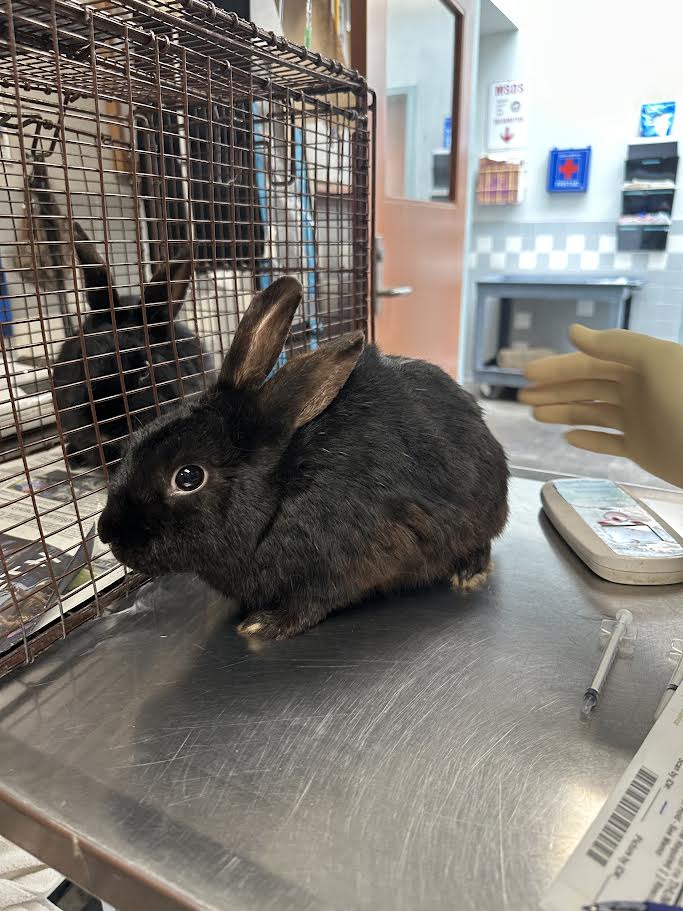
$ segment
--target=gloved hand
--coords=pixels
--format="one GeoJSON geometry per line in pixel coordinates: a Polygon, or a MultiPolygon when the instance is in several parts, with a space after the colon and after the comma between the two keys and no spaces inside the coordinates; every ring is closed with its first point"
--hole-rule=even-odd
{"type": "Polygon", "coordinates": [[[533,406],[534,417],[541,422],[609,428],[619,433],[572,430],[566,434],[567,441],[575,447],[594,452],[630,458],[647,471],[672,484],[683,487],[683,346],[622,329],[596,331],[574,324],[570,330],[570,339],[580,352],[536,360],[527,365],[526,375],[533,385],[521,391],[518,399],[533,406]]]}

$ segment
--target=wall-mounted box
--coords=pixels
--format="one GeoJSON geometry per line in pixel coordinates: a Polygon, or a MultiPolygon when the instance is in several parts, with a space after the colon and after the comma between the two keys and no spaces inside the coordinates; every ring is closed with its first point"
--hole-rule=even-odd
{"type": "Polygon", "coordinates": [[[547,191],[553,193],[582,193],[587,191],[589,178],[591,154],[591,147],[573,149],[552,149],[549,156],[547,183],[547,191]]]}
{"type": "Polygon", "coordinates": [[[621,215],[617,229],[617,248],[621,251],[661,251],[666,249],[667,241],[675,195],[675,185],[679,159],[677,142],[635,143],[629,146],[624,175],[625,181],[622,193],[621,215]]]}
{"type": "Polygon", "coordinates": [[[649,214],[660,213],[671,215],[675,193],[675,189],[652,189],[650,190],[624,190],[622,196],[622,215],[635,215],[641,213],[649,214]]]}
{"type": "Polygon", "coordinates": [[[664,251],[666,247],[669,227],[656,225],[619,225],[617,229],[619,251],[664,251]]]}
{"type": "Polygon", "coordinates": [[[630,145],[628,149],[628,155],[625,167],[625,180],[666,180],[675,181],[677,173],[679,159],[676,142],[665,142],[630,145]]]}

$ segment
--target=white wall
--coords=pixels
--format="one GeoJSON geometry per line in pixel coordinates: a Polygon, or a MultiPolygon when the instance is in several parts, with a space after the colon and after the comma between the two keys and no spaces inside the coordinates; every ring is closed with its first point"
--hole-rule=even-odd
{"type": "MultiPolygon", "coordinates": [[[[674,100],[678,103],[673,139],[683,136],[683,2],[679,0],[650,0],[645,4],[631,0],[572,0],[571,5],[552,0],[517,0],[517,6],[524,8],[519,32],[482,36],[480,48],[475,142],[484,153],[489,84],[498,80],[525,78],[530,88],[528,169],[529,185],[525,203],[514,207],[477,208],[477,220],[542,221],[606,221],[618,218],[626,145],[637,140],[639,108],[643,102],[674,100]],[[585,194],[548,194],[545,189],[548,154],[552,146],[567,147],[591,145],[593,149],[589,192],[585,194]]],[[[673,217],[683,217],[683,193],[679,192],[673,217]]]]}
{"type": "Polygon", "coordinates": [[[251,0],[250,5],[250,16],[252,21],[256,23],[264,30],[272,30],[278,35],[282,33],[282,28],[274,0],[251,0]]]}
{"type": "MultiPolygon", "coordinates": [[[[478,157],[485,152],[490,83],[510,79],[525,79],[530,89],[526,198],[521,205],[480,207],[473,200],[468,242],[468,271],[461,313],[461,379],[471,378],[473,325],[477,279],[492,273],[633,275],[646,283],[634,297],[630,325],[634,330],[683,342],[683,166],[679,169],[678,190],[666,252],[628,253],[616,251],[616,222],[620,212],[624,162],[629,144],[637,142],[639,110],[643,102],[675,100],[678,108],[672,139],[683,140],[683,61],[680,48],[683,31],[683,0],[651,0],[646,5],[634,0],[574,0],[568,5],[555,0],[514,0],[514,9],[504,9],[512,0],[481,0],[482,14],[474,100],[471,179],[474,186],[478,157]],[[589,191],[585,194],[547,194],[546,185],[548,155],[553,146],[568,147],[592,145],[593,153],[589,191]],[[498,9],[509,12],[519,31],[497,29],[498,9]]],[[[561,326],[581,317],[568,306],[552,311],[560,348],[566,333],[561,326]]]]}

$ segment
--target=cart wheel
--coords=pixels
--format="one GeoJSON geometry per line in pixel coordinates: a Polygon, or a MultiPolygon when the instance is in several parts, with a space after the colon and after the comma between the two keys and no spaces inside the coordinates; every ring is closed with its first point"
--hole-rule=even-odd
{"type": "Polygon", "coordinates": [[[487,384],[489,383],[484,383],[479,386],[480,395],[487,400],[497,400],[502,398],[505,392],[506,386],[487,384]]]}

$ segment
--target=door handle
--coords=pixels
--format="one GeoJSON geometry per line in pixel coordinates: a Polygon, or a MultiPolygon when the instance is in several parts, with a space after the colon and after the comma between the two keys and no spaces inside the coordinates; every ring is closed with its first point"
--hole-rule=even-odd
{"type": "Polygon", "coordinates": [[[379,316],[380,312],[380,298],[395,298],[408,296],[413,293],[413,288],[409,286],[398,286],[391,288],[383,288],[384,239],[380,236],[375,236],[374,255],[375,272],[374,281],[374,289],[372,304],[373,312],[375,316],[379,316]]]}
{"type": "Polygon", "coordinates": [[[396,297],[403,297],[412,294],[413,288],[409,286],[398,286],[398,287],[376,290],[376,297],[387,297],[391,298],[396,297]]]}

